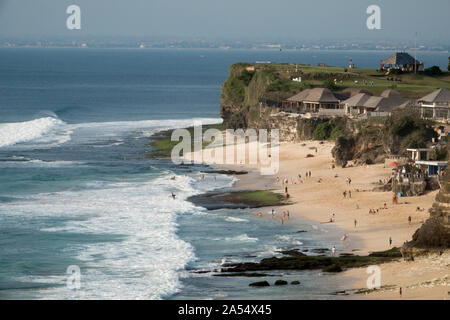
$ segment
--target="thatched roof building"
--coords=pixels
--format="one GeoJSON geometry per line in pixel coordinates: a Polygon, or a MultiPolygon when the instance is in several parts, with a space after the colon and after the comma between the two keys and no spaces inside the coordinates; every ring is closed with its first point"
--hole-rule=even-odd
{"type": "Polygon", "coordinates": [[[381,69],[400,69],[406,72],[413,72],[417,67],[417,71],[423,71],[424,67],[424,63],[413,58],[412,56],[405,52],[397,52],[386,59],[381,61],[381,69]]]}

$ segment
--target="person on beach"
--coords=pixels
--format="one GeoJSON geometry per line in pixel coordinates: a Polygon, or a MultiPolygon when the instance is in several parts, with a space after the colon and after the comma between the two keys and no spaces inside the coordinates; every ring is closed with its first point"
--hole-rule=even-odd
{"type": "Polygon", "coordinates": [[[309,177],[313,176],[312,175],[311,171],[309,171],[309,177]]]}
{"type": "Polygon", "coordinates": [[[348,191],[349,199],[351,198],[351,190],[348,191]]]}
{"type": "Polygon", "coordinates": [[[402,287],[399,288],[399,294],[401,300],[402,298],[402,287]]]}
{"type": "Polygon", "coordinates": [[[336,221],[335,220],[335,215],[333,212],[332,217],[332,222],[336,221]]]}
{"type": "Polygon", "coordinates": [[[290,214],[288,209],[287,211],[287,216],[288,220],[290,218],[290,214]]]}
{"type": "Polygon", "coordinates": [[[346,199],[347,192],[345,190],[343,193],[343,198],[346,199]]]}
{"type": "Polygon", "coordinates": [[[335,256],[336,250],[335,246],[334,245],[331,251],[333,258],[335,256]]]}
{"type": "Polygon", "coordinates": [[[171,196],[175,201],[176,197],[176,196],[172,191],[171,196]]]}
{"type": "Polygon", "coordinates": [[[288,188],[289,187],[285,186],[285,193],[288,193],[288,188]]]}
{"type": "Polygon", "coordinates": [[[384,209],[388,209],[387,206],[386,201],[384,204],[384,209]]]}
{"type": "Polygon", "coordinates": [[[354,222],[354,226],[356,229],[357,224],[357,220],[355,218],[354,222]]]}
{"type": "Polygon", "coordinates": [[[389,237],[389,245],[391,248],[392,244],[392,239],[393,238],[389,237]]]}
{"type": "Polygon", "coordinates": [[[273,219],[275,212],[275,210],[273,209],[271,211],[272,217],[273,219]]]}
{"type": "Polygon", "coordinates": [[[341,239],[342,242],[346,242],[344,241],[348,238],[347,234],[344,234],[341,239]]]}
{"type": "Polygon", "coordinates": [[[412,219],[412,217],[410,216],[408,216],[408,224],[411,225],[412,219]]]}

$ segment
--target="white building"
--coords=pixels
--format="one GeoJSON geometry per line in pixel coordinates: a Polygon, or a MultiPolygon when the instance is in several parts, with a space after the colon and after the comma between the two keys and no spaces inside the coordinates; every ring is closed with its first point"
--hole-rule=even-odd
{"type": "Polygon", "coordinates": [[[450,119],[450,111],[449,113],[450,105],[450,91],[447,89],[439,89],[425,96],[418,100],[419,103],[421,116],[426,119],[429,119],[446,122],[450,119]]]}

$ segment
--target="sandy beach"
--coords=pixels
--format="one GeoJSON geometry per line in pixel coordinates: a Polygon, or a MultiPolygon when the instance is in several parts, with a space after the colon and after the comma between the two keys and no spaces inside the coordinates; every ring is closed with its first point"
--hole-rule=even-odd
{"type": "MultiPolygon", "coordinates": [[[[397,205],[392,203],[393,192],[373,192],[379,181],[388,178],[391,174],[392,168],[381,164],[340,168],[332,168],[333,159],[331,154],[332,142],[304,141],[300,143],[280,143],[279,173],[273,176],[260,176],[258,168],[259,164],[219,165],[213,165],[220,168],[250,170],[249,174],[239,176],[239,181],[234,187],[242,189],[259,190],[267,188],[283,194],[287,189],[293,204],[278,208],[278,213],[288,209],[291,215],[323,223],[324,227],[337,224],[347,236],[345,243],[345,250],[336,253],[367,254],[374,251],[386,250],[394,246],[401,247],[405,241],[409,241],[414,233],[429,216],[428,210],[432,205],[438,191],[430,192],[422,196],[400,198],[397,205]],[[311,172],[311,177],[306,177],[306,172],[311,172]],[[288,179],[288,184],[283,184],[284,179],[288,179]],[[329,223],[334,213],[334,221],[329,223]],[[413,220],[408,223],[409,215],[413,220]],[[346,179],[351,178],[350,185],[346,179]]],[[[381,289],[370,293],[345,296],[350,298],[387,299],[448,299],[450,287],[450,255],[448,251],[440,255],[432,255],[425,257],[418,257],[413,261],[396,261],[380,265],[381,271],[381,289]],[[399,292],[400,286],[403,293],[401,298],[399,292]]],[[[365,268],[356,268],[340,273],[338,277],[347,277],[351,285],[341,290],[362,289],[367,288],[366,283],[368,276],[365,268]]],[[[341,239],[336,239],[336,244],[340,243],[341,239]]]]}

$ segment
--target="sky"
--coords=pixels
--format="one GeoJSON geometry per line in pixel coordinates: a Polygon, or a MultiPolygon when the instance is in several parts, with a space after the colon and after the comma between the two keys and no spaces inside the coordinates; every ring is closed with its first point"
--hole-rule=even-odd
{"type": "Polygon", "coordinates": [[[351,39],[388,40],[413,39],[416,31],[420,40],[436,41],[445,44],[450,44],[450,0],[244,0],[44,0],[0,0],[0,38],[43,38],[62,37],[67,38],[83,36],[99,37],[186,38],[224,39],[287,40],[340,40],[351,39]],[[81,8],[81,30],[68,30],[66,26],[67,13],[66,8],[73,3],[81,8]],[[381,8],[381,30],[369,30],[366,25],[367,16],[366,8],[373,3],[381,8]]]}

